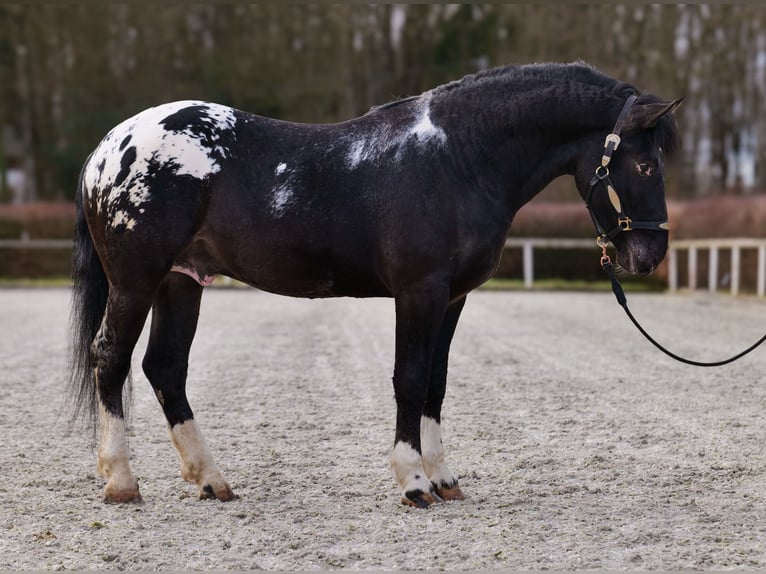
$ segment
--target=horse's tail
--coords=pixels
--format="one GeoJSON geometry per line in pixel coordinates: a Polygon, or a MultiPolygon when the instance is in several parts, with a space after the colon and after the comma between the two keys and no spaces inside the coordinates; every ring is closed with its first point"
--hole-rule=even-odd
{"type": "Polygon", "coordinates": [[[83,170],[79,178],[76,199],[76,222],[72,262],[73,291],[70,311],[71,343],[71,352],[70,375],[68,389],[73,408],[72,422],[83,416],[94,430],[97,414],[97,394],[93,360],[91,354],[91,345],[101,324],[109,292],[109,284],[102,265],[94,246],[85,216],[82,196],[84,191],[83,170]]]}

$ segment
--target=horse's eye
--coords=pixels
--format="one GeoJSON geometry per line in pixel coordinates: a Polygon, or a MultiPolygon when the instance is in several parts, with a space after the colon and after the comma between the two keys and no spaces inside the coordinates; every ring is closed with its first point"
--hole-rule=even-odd
{"type": "Polygon", "coordinates": [[[654,172],[654,165],[649,162],[635,162],[635,166],[637,171],[640,176],[651,176],[654,172]]]}

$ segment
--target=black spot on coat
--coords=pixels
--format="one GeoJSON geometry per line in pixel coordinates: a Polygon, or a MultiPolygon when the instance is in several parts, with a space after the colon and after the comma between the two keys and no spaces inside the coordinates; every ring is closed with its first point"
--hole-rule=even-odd
{"type": "Polygon", "coordinates": [[[123,151],[132,138],[132,137],[131,133],[124,138],[119,147],[119,151],[123,151]]]}
{"type": "Polygon", "coordinates": [[[125,150],[120,162],[121,168],[114,182],[114,186],[119,186],[129,175],[131,166],[134,162],[137,154],[135,146],[132,146],[125,150]]]}

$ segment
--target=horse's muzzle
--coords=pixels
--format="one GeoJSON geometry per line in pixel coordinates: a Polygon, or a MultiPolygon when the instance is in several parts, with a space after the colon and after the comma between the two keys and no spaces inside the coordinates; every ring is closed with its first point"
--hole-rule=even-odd
{"type": "Polygon", "coordinates": [[[624,269],[633,274],[644,276],[648,275],[655,271],[666,255],[668,244],[668,231],[652,231],[634,230],[629,233],[622,233],[613,240],[617,253],[616,262],[624,269]]]}

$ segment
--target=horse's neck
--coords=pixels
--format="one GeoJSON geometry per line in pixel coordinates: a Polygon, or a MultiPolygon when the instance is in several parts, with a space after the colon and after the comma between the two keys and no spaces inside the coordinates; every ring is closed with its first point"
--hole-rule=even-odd
{"type": "Polygon", "coordinates": [[[509,97],[508,92],[486,93],[472,102],[469,114],[475,127],[469,136],[477,153],[484,158],[483,163],[496,174],[494,179],[500,193],[504,194],[510,217],[555,178],[562,175],[573,175],[584,148],[584,143],[608,124],[615,96],[593,94],[592,101],[583,101],[581,92],[569,99],[561,96],[555,98],[543,92],[522,89],[509,97]]]}

